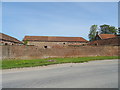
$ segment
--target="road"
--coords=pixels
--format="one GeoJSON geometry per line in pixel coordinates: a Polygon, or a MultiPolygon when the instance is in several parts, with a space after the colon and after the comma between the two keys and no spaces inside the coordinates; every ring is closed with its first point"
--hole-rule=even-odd
{"type": "Polygon", "coordinates": [[[118,88],[118,60],[103,60],[101,61],[92,61],[85,63],[76,63],[64,64],[60,64],[47,66],[41,67],[27,68],[19,69],[3,70],[2,76],[3,82],[2,84],[3,88],[118,88]]]}

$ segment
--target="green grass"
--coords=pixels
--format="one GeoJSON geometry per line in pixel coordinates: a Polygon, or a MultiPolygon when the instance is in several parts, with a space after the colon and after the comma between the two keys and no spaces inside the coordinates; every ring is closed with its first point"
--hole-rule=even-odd
{"type": "Polygon", "coordinates": [[[6,69],[17,68],[29,67],[40,66],[44,66],[54,64],[69,63],[81,63],[95,60],[99,60],[112,59],[118,59],[118,56],[98,56],[94,57],[78,57],[74,58],[76,57],[72,58],[54,58],[40,59],[25,60],[3,60],[2,63],[2,69],[6,69]],[[54,61],[49,61],[49,60],[53,60],[54,61]]]}

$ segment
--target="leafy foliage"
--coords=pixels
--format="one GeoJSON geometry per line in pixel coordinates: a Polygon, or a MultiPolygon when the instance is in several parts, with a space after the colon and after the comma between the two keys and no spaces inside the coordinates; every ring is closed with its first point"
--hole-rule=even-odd
{"type": "Polygon", "coordinates": [[[118,29],[118,35],[120,35],[120,26],[118,29]]]}
{"type": "Polygon", "coordinates": [[[88,36],[89,36],[89,40],[92,41],[94,40],[96,35],[97,29],[97,25],[92,25],[90,28],[90,32],[88,36]]]}
{"type": "Polygon", "coordinates": [[[103,34],[117,34],[117,28],[116,28],[113,26],[108,25],[104,24],[105,25],[101,25],[100,28],[100,33],[103,34]]]}
{"type": "Polygon", "coordinates": [[[24,45],[27,45],[28,41],[26,41],[28,40],[24,41],[24,45]]]}
{"type": "Polygon", "coordinates": [[[118,29],[116,27],[105,24],[104,25],[100,25],[99,27],[99,29],[97,25],[93,25],[90,27],[90,31],[88,36],[90,41],[94,41],[95,40],[95,36],[98,34],[115,34],[119,33],[120,35],[120,30],[118,33],[118,29]]]}

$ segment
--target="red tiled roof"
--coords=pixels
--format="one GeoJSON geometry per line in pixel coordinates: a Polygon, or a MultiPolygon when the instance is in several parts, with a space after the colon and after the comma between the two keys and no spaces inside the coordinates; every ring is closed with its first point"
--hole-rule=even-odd
{"type": "Polygon", "coordinates": [[[120,36],[115,36],[117,37],[104,39],[92,41],[87,44],[89,45],[120,45],[120,41],[119,43],[120,39],[120,36]]]}
{"type": "Polygon", "coordinates": [[[12,42],[18,43],[22,43],[22,42],[13,37],[7,35],[2,33],[0,33],[0,39],[5,40],[12,42]]]}
{"type": "Polygon", "coordinates": [[[112,34],[99,34],[99,37],[102,39],[112,38],[116,37],[116,35],[112,34]]]}
{"type": "Polygon", "coordinates": [[[53,36],[55,37],[51,36],[25,36],[23,40],[24,41],[28,40],[29,41],[74,41],[83,42],[87,42],[87,40],[83,39],[85,38],[79,37],[57,37],[53,36]]]}

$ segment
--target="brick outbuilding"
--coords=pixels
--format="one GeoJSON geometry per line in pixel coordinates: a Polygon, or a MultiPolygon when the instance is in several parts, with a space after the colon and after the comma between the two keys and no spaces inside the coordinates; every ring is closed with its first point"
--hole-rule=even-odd
{"type": "Polygon", "coordinates": [[[97,40],[89,42],[88,45],[118,45],[116,46],[120,45],[120,36],[119,35],[109,34],[100,34],[96,36],[95,39],[97,40]]]}
{"type": "Polygon", "coordinates": [[[5,34],[1,33],[0,34],[0,45],[19,45],[24,44],[22,42],[15,38],[5,34]]]}
{"type": "Polygon", "coordinates": [[[82,45],[83,44],[87,44],[88,41],[81,37],[63,37],[49,36],[25,36],[23,40],[25,42],[27,42],[27,45],[33,45],[46,48],[58,46],[65,46],[71,44],[77,44],[82,45]]]}

